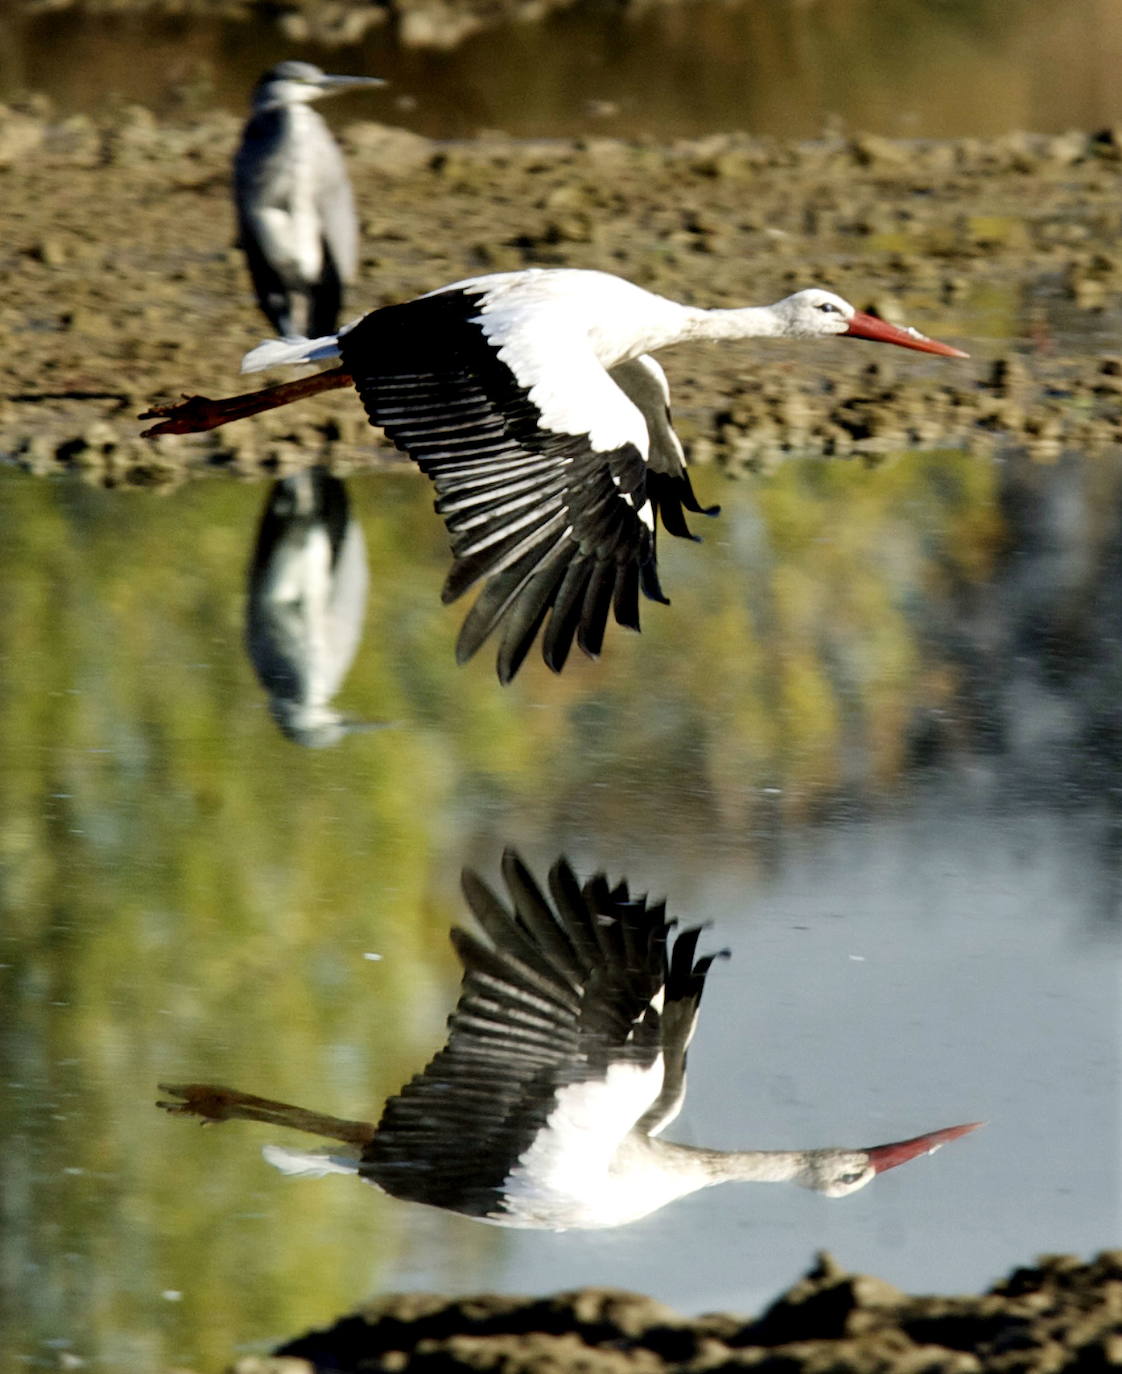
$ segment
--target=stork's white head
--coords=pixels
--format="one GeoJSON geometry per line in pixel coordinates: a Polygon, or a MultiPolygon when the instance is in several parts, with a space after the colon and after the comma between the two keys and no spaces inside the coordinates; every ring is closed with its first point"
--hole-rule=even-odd
{"type": "Polygon", "coordinates": [[[358,88],[385,85],[382,79],[370,77],[329,75],[313,64],[301,61],[285,61],[265,72],[259,80],[253,94],[253,108],[258,110],[309,103],[331,94],[358,88]]]}
{"type": "Polygon", "coordinates": [[[819,288],[808,288],[786,297],[771,308],[781,321],[783,334],[790,337],[817,337],[846,334],[851,318],[857,313],[852,305],[840,296],[819,288]]]}
{"type": "Polygon", "coordinates": [[[780,336],[796,338],[846,336],[893,344],[919,351],[954,357],[968,357],[961,350],[928,338],[912,328],[900,327],[858,310],[841,296],[819,288],[807,288],[785,298],[770,308],[780,323],[780,336]]]}
{"type": "Polygon", "coordinates": [[[824,1149],[808,1152],[804,1166],[794,1181],[799,1185],[833,1198],[843,1197],[867,1185],[877,1175],[867,1152],[824,1149]]]}
{"type": "Polygon", "coordinates": [[[942,1145],[976,1129],[983,1123],[976,1122],[942,1129],[902,1141],[860,1150],[826,1149],[808,1151],[802,1168],[793,1181],[833,1199],[843,1197],[864,1187],[879,1174],[924,1154],[932,1153],[942,1145]]]}

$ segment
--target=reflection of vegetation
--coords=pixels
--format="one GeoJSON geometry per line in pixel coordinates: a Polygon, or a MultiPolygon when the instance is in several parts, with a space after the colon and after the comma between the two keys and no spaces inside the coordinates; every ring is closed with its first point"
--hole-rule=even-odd
{"type": "MultiPolygon", "coordinates": [[[[367,636],[339,705],[400,724],[320,754],[296,750],[276,733],[242,648],[243,581],[261,489],[211,482],[160,500],[3,477],[0,730],[6,743],[0,790],[4,917],[4,1081],[20,1084],[3,1107],[4,1261],[39,1339],[73,1335],[76,1350],[131,1362],[183,1356],[217,1367],[249,1332],[262,1339],[323,1319],[410,1263],[407,1208],[327,1182],[291,1190],[268,1176],[247,1133],[215,1136],[160,1117],[151,1107],[158,1078],[251,1081],[283,1099],[304,1100],[314,1079],[324,1109],[361,1117],[408,1076],[436,1042],[454,977],[444,931],[459,916],[455,872],[480,839],[521,834],[602,835],[609,855],[636,838],[686,844],[700,826],[742,835],[770,787],[791,820],[809,814],[841,789],[874,792],[899,778],[909,714],[943,688],[921,632],[927,607],[988,572],[1000,535],[989,467],[956,455],[926,455],[867,471],[855,464],[791,463],[752,487],[725,489],[726,514],[705,526],[702,548],[664,541],[665,581],[675,605],[646,607],[644,636],[613,635],[600,665],[576,663],[558,680],[537,663],[504,693],[484,659],[459,671],[451,653],[459,612],[438,605],[446,552],[427,489],[410,475],[370,478],[351,489],[371,553],[367,636]]],[[[421,1230],[460,1275],[484,1263],[500,1236],[438,1217],[421,1230]]]]}

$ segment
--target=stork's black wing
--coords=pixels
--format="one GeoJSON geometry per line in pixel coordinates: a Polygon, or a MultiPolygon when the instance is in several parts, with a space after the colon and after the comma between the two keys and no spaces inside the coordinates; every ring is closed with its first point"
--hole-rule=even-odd
{"type": "MultiPolygon", "coordinates": [[[[461,994],[449,1021],[449,1039],[427,1068],[387,1103],[375,1135],[363,1155],[360,1172],[392,1195],[477,1216],[502,1216],[505,1179],[545,1125],[562,1089],[603,1080],[615,1064],[654,1070],[663,1056],[661,997],[668,980],[686,990],[694,1011],[709,960],[692,962],[696,931],[680,936],[668,961],[669,924],[663,904],[632,896],[624,882],[612,887],[601,874],[580,885],[564,859],[552,867],[547,899],[517,856],[508,850],[502,864],[511,905],[505,905],[472,872],[464,872],[464,892],[490,944],[457,928],[452,938],[464,968],[461,994]]],[[[651,1072],[649,1098],[618,1131],[621,1136],[661,1100],[663,1075],[651,1072]]]]}
{"type": "MultiPolygon", "coordinates": [[[[504,684],[514,676],[548,615],[542,644],[545,663],[560,672],[575,641],[590,657],[599,654],[610,612],[620,624],[639,629],[639,590],[652,600],[665,601],[657,577],[654,534],[656,505],[666,517],[666,496],[648,491],[647,434],[623,391],[602,372],[595,402],[576,385],[571,424],[564,431],[543,427],[541,412],[532,397],[536,383],[533,360],[527,360],[519,377],[478,325],[480,294],[459,288],[373,312],[340,337],[341,352],[370,418],[434,481],[437,508],[449,531],[454,559],[443,593],[446,604],[481,580],[484,586],[461,628],[456,657],[463,663],[501,625],[498,672],[504,684]],[[593,444],[596,420],[612,399],[625,417],[635,416],[631,440],[603,451],[593,444]]],[[[679,503],[667,526],[683,525],[679,503]]]]}

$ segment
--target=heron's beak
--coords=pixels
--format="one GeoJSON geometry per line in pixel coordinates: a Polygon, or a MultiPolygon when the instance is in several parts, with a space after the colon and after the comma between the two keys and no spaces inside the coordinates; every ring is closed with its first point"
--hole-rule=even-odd
{"type": "Polygon", "coordinates": [[[915,350],[949,357],[964,358],[970,357],[966,352],[925,336],[913,329],[896,326],[877,317],[863,312],[856,312],[850,320],[845,335],[872,341],[889,343],[915,350]]]}
{"type": "Polygon", "coordinates": [[[984,1122],[975,1122],[934,1131],[911,1139],[870,1148],[865,1151],[873,1169],[878,1174],[902,1164],[920,1155],[930,1153],[949,1141],[956,1139],[982,1126],[984,1122]]]}
{"type": "Polygon", "coordinates": [[[324,96],[356,89],[384,86],[388,83],[383,79],[374,77],[335,75],[324,74],[317,79],[316,84],[319,89],[319,94],[324,96]]]}

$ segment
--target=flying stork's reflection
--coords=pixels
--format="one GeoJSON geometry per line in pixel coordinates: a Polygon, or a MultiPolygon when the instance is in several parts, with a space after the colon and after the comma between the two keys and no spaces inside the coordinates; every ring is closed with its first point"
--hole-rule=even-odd
{"type": "Polygon", "coordinates": [[[368,576],[365,543],[359,523],[353,517],[344,484],[322,468],[313,468],[278,480],[271,488],[264,509],[250,566],[246,640],[253,665],[268,695],[272,715],[286,737],[309,748],[334,745],[350,731],[373,728],[377,723],[351,720],[330,705],[352,663],[362,635],[368,576]]]}
{"type": "Polygon", "coordinates": [[[835,1198],[856,1191],[881,1173],[975,1129],[977,1122],[874,1147],[724,1152],[663,1142],[659,1134],[677,1115],[684,1101],[686,1056],[713,953],[697,957],[698,927],[672,935],[664,903],[652,903],[598,874],[581,885],[563,858],[550,870],[548,899],[516,855],[507,851],[502,864],[510,904],[503,904],[472,871],[463,873],[464,894],[488,941],[455,927],[451,939],[465,971],[445,1046],[385,1107],[379,1124],[344,1120],[209,1084],[161,1085],[167,1111],[218,1121],[240,1117],[305,1131],[339,1142],[343,1147],[317,1152],[267,1145],[265,1158],[287,1173],[352,1173],[392,1195],[507,1226],[555,1229],[611,1227],[637,1220],[685,1194],[724,1181],[791,1182],[835,1198]]]}

